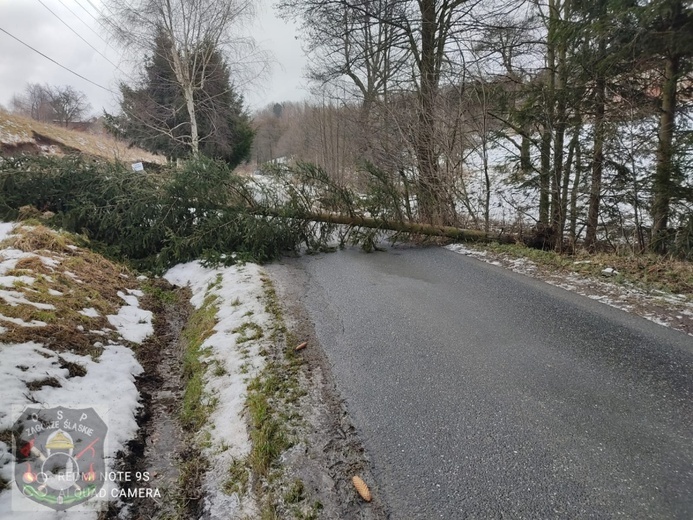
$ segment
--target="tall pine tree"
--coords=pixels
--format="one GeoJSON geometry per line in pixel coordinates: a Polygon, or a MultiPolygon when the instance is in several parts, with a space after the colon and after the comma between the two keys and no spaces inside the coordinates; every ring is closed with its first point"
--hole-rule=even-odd
{"type": "MultiPolygon", "coordinates": [[[[172,69],[170,55],[172,47],[165,34],[159,33],[155,41],[154,52],[147,60],[143,82],[139,87],[134,88],[124,84],[120,86],[122,96],[120,116],[107,116],[111,131],[145,149],[174,158],[186,158],[191,152],[190,122],[184,95],[172,69]]],[[[195,50],[198,54],[207,56],[207,65],[199,71],[196,84],[202,86],[194,91],[193,97],[196,111],[199,140],[199,152],[210,157],[225,160],[232,168],[249,157],[254,133],[250,125],[249,117],[244,108],[242,96],[236,92],[230,80],[230,70],[219,50],[210,49],[211,43],[202,43],[208,48],[195,50]]]]}

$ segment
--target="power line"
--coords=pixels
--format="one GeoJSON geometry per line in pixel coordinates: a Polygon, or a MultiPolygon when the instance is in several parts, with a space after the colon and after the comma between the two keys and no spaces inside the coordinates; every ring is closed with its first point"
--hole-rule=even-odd
{"type": "MultiPolygon", "coordinates": [[[[96,21],[98,22],[98,19],[90,11],[85,8],[79,0],[75,0],[75,1],[80,7],[83,10],[92,18],[96,21]]],[[[101,15],[101,14],[97,9],[97,14],[101,15]]]]}
{"type": "MultiPolygon", "coordinates": [[[[83,10],[105,30],[109,33],[112,33],[112,27],[103,22],[104,14],[96,8],[93,3],[89,2],[91,6],[95,9],[99,17],[94,16],[79,0],[75,0],[76,4],[83,10]]],[[[131,74],[124,71],[119,67],[117,66],[115,67],[131,80],[136,81],[131,74]]],[[[99,35],[99,36],[111,49],[116,50],[112,45],[99,35]]],[[[96,32],[92,28],[88,26],[92,32],[96,32]]],[[[58,0],[62,3],[62,0],[58,0]]]]}
{"type": "Polygon", "coordinates": [[[97,32],[79,16],[73,11],[69,8],[69,6],[64,3],[63,0],[58,0],[61,5],[62,5],[76,18],[93,33],[98,37],[105,43],[110,46],[108,42],[97,32]]]}
{"type": "MultiPolygon", "coordinates": [[[[103,21],[92,14],[79,0],[75,0],[76,4],[83,10],[93,19],[107,31],[112,30],[106,25],[105,25],[103,21]]],[[[94,5],[90,3],[94,8],[99,16],[102,17],[103,13],[98,10],[94,5]]]]}
{"type": "MultiPolygon", "coordinates": [[[[102,15],[101,11],[98,8],[91,0],[87,0],[87,1],[96,12],[100,15],[102,15]]],[[[105,6],[112,14],[113,12],[109,5],[108,4],[104,4],[104,8],[105,6]]]]}
{"type": "Polygon", "coordinates": [[[113,94],[118,95],[118,94],[110,89],[99,84],[87,78],[72,70],[46,55],[7,31],[0,26],[0,31],[6,34],[23,45],[67,71],[80,78],[100,88],[113,94]]]}
{"type": "Polygon", "coordinates": [[[53,11],[41,0],[36,0],[43,6],[71,31],[83,41],[91,48],[117,69],[124,73],[119,66],[115,64],[108,58],[92,45],[68,24],[63,20],[53,11]]]}

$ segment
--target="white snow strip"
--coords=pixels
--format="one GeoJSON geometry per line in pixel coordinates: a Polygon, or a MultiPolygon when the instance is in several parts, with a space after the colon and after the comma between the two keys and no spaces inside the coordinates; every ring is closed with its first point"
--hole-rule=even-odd
{"type": "MultiPolygon", "coordinates": [[[[207,491],[205,505],[206,513],[212,518],[235,518],[248,515],[248,511],[242,510],[238,496],[221,492],[225,476],[234,459],[242,458],[250,452],[251,445],[245,421],[243,417],[248,380],[256,375],[265,361],[259,354],[262,341],[249,341],[238,344],[239,334],[232,332],[244,323],[251,322],[265,329],[271,318],[265,311],[263,301],[262,271],[259,266],[252,264],[215,269],[205,268],[198,261],[172,267],[164,276],[171,284],[190,287],[192,292],[191,302],[197,308],[201,307],[206,297],[215,295],[218,308],[216,332],[203,343],[202,348],[211,348],[210,359],[217,360],[227,373],[220,376],[214,375],[212,368],[207,371],[205,391],[217,398],[218,403],[206,428],[212,439],[211,447],[205,449],[214,466],[207,472],[204,486],[207,491]]],[[[242,507],[253,507],[251,503],[242,507]]]]}
{"type": "Polygon", "coordinates": [[[19,304],[29,305],[41,310],[54,310],[55,306],[51,304],[38,303],[29,301],[22,292],[14,291],[0,290],[0,297],[11,306],[15,306],[19,304]]]}
{"type": "Polygon", "coordinates": [[[118,291],[117,294],[119,297],[125,301],[127,305],[134,307],[139,307],[139,302],[137,296],[133,295],[127,295],[121,291],[118,291]]]}
{"type": "Polygon", "coordinates": [[[45,322],[37,320],[33,320],[30,322],[25,321],[20,318],[8,317],[0,314],[0,320],[6,321],[25,327],[40,327],[48,325],[45,322]]]}
{"type": "Polygon", "coordinates": [[[20,276],[0,276],[0,285],[6,287],[14,287],[17,282],[19,282],[28,285],[32,285],[36,279],[34,277],[23,275],[20,276]]]}
{"type": "Polygon", "coordinates": [[[14,269],[17,263],[20,259],[27,258],[36,257],[37,255],[30,253],[24,252],[20,250],[16,249],[5,249],[0,252],[0,275],[4,275],[8,271],[14,269]]]}
{"type": "Polygon", "coordinates": [[[59,261],[54,258],[37,255],[44,265],[51,268],[55,268],[59,266],[60,265],[60,261],[59,261]]]}
{"type": "Polygon", "coordinates": [[[0,242],[3,241],[12,236],[12,232],[17,225],[17,223],[12,222],[6,223],[8,222],[0,222],[0,242]]]}
{"type": "Polygon", "coordinates": [[[99,312],[96,309],[92,308],[86,308],[79,311],[79,314],[81,314],[85,316],[94,318],[100,316],[99,312]]]}

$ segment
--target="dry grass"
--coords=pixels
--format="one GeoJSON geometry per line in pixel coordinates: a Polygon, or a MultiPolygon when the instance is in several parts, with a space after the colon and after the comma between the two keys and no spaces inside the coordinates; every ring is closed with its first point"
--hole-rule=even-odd
{"type": "Polygon", "coordinates": [[[47,275],[53,272],[53,269],[45,264],[40,258],[33,256],[19,259],[15,265],[15,268],[6,274],[11,276],[15,276],[36,274],[47,275]]]}
{"type": "Polygon", "coordinates": [[[84,154],[109,160],[116,160],[126,162],[136,162],[143,161],[160,164],[166,164],[165,158],[134,147],[128,147],[127,143],[120,141],[108,136],[91,134],[69,130],[61,127],[36,121],[21,116],[0,112],[0,149],[11,154],[13,150],[22,151],[32,150],[36,153],[51,154],[61,154],[73,150],[77,150],[84,154]]]}
{"type": "Polygon", "coordinates": [[[40,390],[45,386],[56,388],[60,388],[61,386],[60,382],[54,377],[51,377],[37,380],[26,383],[27,388],[31,391],[36,391],[40,390]]]}
{"type": "Polygon", "coordinates": [[[104,342],[104,337],[96,334],[79,331],[70,321],[66,320],[58,324],[52,324],[42,327],[24,327],[3,323],[8,330],[0,336],[0,340],[4,343],[23,343],[33,341],[41,344],[46,348],[58,353],[69,352],[84,356],[90,356],[94,359],[98,358],[102,352],[102,347],[95,346],[95,342],[104,342]]]}
{"type": "Polygon", "coordinates": [[[693,295],[693,263],[652,254],[637,255],[633,254],[600,253],[592,254],[585,251],[577,251],[575,255],[562,255],[555,252],[538,250],[515,244],[511,245],[488,244],[483,246],[474,246],[479,249],[485,249],[498,253],[506,254],[514,258],[527,258],[540,265],[560,271],[573,272],[597,278],[603,278],[601,271],[609,266],[620,273],[611,280],[618,282],[631,282],[646,290],[658,290],[678,294],[693,295]]]}
{"type": "Polygon", "coordinates": [[[133,282],[134,278],[124,266],[118,265],[106,259],[100,255],[87,250],[80,250],[78,255],[65,259],[62,265],[69,271],[76,274],[86,287],[82,289],[89,292],[93,297],[122,305],[122,301],[116,292],[122,291],[126,288],[133,288],[137,284],[133,282]]]}
{"type": "Polygon", "coordinates": [[[613,267],[630,281],[674,293],[693,295],[693,263],[652,254],[640,255],[621,255],[600,253],[591,257],[592,261],[600,267],[613,267]]]}
{"type": "Polygon", "coordinates": [[[47,251],[59,253],[69,253],[73,250],[67,246],[74,245],[66,236],[41,225],[37,226],[22,226],[15,228],[14,235],[1,244],[26,252],[34,252],[47,251]]]}
{"type": "Polygon", "coordinates": [[[35,327],[25,327],[1,319],[0,323],[6,330],[0,337],[0,341],[16,343],[35,341],[56,352],[72,352],[97,358],[103,349],[93,344],[104,341],[115,332],[107,332],[106,336],[93,331],[114,331],[106,316],[114,313],[125,303],[116,293],[139,287],[135,277],[124,268],[88,250],[72,247],[72,241],[68,235],[59,233],[42,226],[24,227],[15,228],[16,236],[10,237],[3,245],[50,258],[58,264],[55,268],[48,266],[38,257],[21,258],[13,269],[7,272],[8,276],[31,276],[36,280],[31,284],[16,283],[12,290],[19,292],[30,302],[54,305],[55,309],[40,309],[28,304],[18,304],[12,305],[0,300],[0,314],[28,322],[35,320],[45,322],[47,326],[35,327]],[[86,308],[94,308],[100,314],[96,317],[88,317],[79,312],[86,308]]]}

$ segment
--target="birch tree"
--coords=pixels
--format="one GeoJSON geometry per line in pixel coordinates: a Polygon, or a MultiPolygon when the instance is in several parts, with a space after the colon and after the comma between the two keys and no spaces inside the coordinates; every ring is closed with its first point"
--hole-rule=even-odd
{"type": "Polygon", "coordinates": [[[184,100],[188,117],[185,124],[188,130],[183,137],[173,134],[169,128],[149,122],[153,130],[183,141],[193,155],[199,154],[201,140],[206,137],[201,132],[199,118],[198,93],[204,91],[209,69],[217,64],[216,53],[222,50],[237,84],[256,75],[267,66],[267,57],[257,50],[252,38],[236,36],[237,30],[254,16],[254,2],[250,0],[107,0],[106,5],[110,15],[106,20],[119,40],[127,47],[143,54],[154,55],[167,63],[184,100]],[[166,41],[170,47],[165,53],[158,51],[156,43],[166,41]]]}

